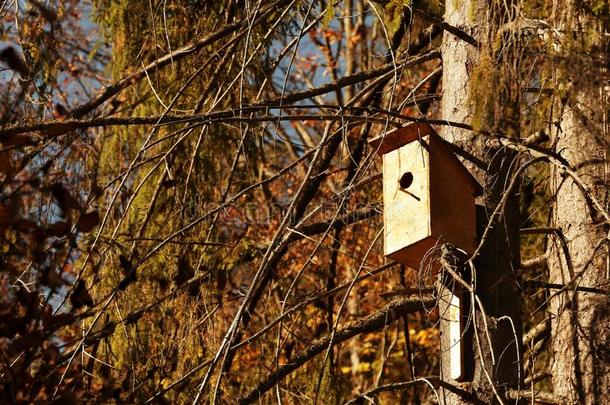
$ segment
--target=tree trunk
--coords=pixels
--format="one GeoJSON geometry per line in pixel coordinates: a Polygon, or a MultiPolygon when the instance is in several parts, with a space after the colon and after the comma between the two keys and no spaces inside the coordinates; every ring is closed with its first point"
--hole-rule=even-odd
{"type": "MultiPolygon", "coordinates": [[[[474,394],[485,403],[497,402],[496,395],[502,397],[505,388],[518,388],[521,372],[521,296],[516,281],[516,271],[519,265],[519,213],[516,193],[513,192],[484,242],[480,255],[475,259],[476,293],[484,307],[487,317],[476,307],[474,333],[464,335],[464,350],[466,373],[460,382],[450,381],[447,358],[442,359],[441,378],[474,394]],[[488,335],[491,341],[491,348],[488,343],[488,335]]],[[[445,31],[442,45],[443,63],[443,78],[442,119],[471,125],[474,121],[473,110],[480,110],[472,96],[478,92],[472,79],[473,70],[481,61],[481,48],[472,45],[450,33],[445,31]]],[[[500,201],[514,169],[515,155],[507,150],[490,150],[486,145],[485,139],[470,131],[448,126],[443,128],[441,135],[447,140],[464,149],[475,158],[485,163],[486,168],[465,164],[484,187],[484,194],[481,200],[483,207],[477,214],[480,229],[488,224],[489,217],[500,201]]],[[[488,3],[481,0],[446,1],[445,22],[482,42],[489,38],[502,19],[495,18],[488,3]]],[[[503,117],[499,123],[489,122],[492,131],[500,128],[503,135],[517,136],[519,126],[514,101],[505,90],[493,95],[501,100],[501,109],[488,117],[503,117]]],[[[471,403],[445,390],[443,394],[444,403],[451,404],[471,403]]],[[[448,352],[446,336],[446,323],[441,323],[441,353],[448,352]]]]}
{"type": "Polygon", "coordinates": [[[608,295],[576,291],[575,287],[591,287],[608,291],[610,284],[608,253],[608,224],[604,222],[604,216],[592,206],[592,197],[608,210],[608,129],[607,125],[608,97],[603,85],[604,75],[607,79],[608,49],[600,45],[608,29],[606,21],[591,14],[580,1],[566,0],[563,6],[564,13],[557,25],[572,33],[573,43],[564,38],[560,50],[566,61],[558,72],[558,86],[568,86],[561,115],[558,119],[559,127],[555,141],[555,151],[565,158],[588,189],[587,197],[573,179],[555,167],[553,175],[555,202],[552,219],[554,226],[560,230],[559,236],[550,240],[549,282],[559,284],[571,284],[563,291],[551,291],[550,311],[552,316],[551,369],[554,393],[568,398],[572,403],[591,404],[610,404],[610,299],[608,295]]]}
{"type": "MultiPolygon", "coordinates": [[[[552,347],[553,359],[551,367],[554,392],[567,398],[573,403],[596,404],[610,404],[610,300],[607,295],[576,291],[573,287],[554,296],[551,302],[552,324],[552,347]]],[[[607,291],[609,287],[608,263],[607,226],[603,226],[603,217],[595,210],[572,179],[556,169],[553,177],[556,200],[553,218],[555,227],[559,228],[567,245],[567,255],[561,245],[561,238],[553,238],[551,247],[552,251],[549,262],[550,283],[567,284],[576,278],[576,283],[571,287],[582,286],[599,288],[607,291]]],[[[558,132],[556,148],[593,192],[594,197],[607,206],[608,196],[607,153],[596,138],[608,136],[598,123],[604,123],[603,90],[580,95],[575,103],[567,107],[558,132]],[[601,128],[591,128],[597,124],[601,128]]]]}

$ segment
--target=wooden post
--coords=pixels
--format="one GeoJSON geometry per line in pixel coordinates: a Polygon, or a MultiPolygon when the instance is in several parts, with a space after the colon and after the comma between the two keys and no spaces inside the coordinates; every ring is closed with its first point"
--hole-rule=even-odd
{"type": "Polygon", "coordinates": [[[461,284],[454,279],[455,274],[465,281],[470,280],[464,266],[467,255],[450,244],[444,244],[441,250],[441,268],[436,285],[438,299],[440,322],[439,326],[441,335],[440,340],[441,359],[440,376],[443,381],[462,381],[470,376],[471,365],[473,361],[472,351],[467,349],[465,342],[470,333],[469,327],[470,300],[469,291],[461,284]]]}

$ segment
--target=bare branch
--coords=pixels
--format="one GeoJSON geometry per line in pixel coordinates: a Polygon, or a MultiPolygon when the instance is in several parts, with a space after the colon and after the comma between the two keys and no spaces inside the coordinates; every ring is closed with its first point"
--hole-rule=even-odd
{"type": "Polygon", "coordinates": [[[526,347],[530,345],[530,343],[538,339],[542,335],[550,331],[550,318],[546,318],[541,322],[523,335],[523,346],[526,347]]]}
{"type": "MultiPolygon", "coordinates": [[[[355,336],[377,330],[393,322],[397,319],[406,314],[432,308],[435,304],[435,300],[431,298],[423,299],[411,299],[402,298],[393,301],[383,308],[361,320],[353,323],[336,331],[332,340],[332,344],[335,345],[350,339],[355,336]]],[[[266,392],[285,377],[305,363],[326,349],[331,342],[331,337],[328,336],[316,341],[292,360],[292,362],[281,367],[275,372],[269,375],[261,382],[257,385],[255,389],[241,399],[239,404],[247,404],[257,401],[266,392]]]]}
{"type": "Polygon", "coordinates": [[[546,265],[548,260],[548,256],[547,254],[543,254],[543,255],[538,256],[528,260],[523,261],[519,267],[523,270],[529,270],[542,267],[546,265]]]}
{"type": "MultiPolygon", "coordinates": [[[[225,25],[220,29],[191,44],[182,47],[159,58],[140,70],[122,79],[110,86],[102,93],[86,103],[72,110],[70,115],[76,118],[79,118],[90,112],[121,91],[145,77],[150,72],[168,65],[203,48],[236,31],[241,28],[246,27],[249,21],[245,20],[225,25]]],[[[290,3],[293,0],[280,0],[269,5],[262,10],[257,22],[261,21],[273,11],[290,3]]]]}
{"type": "Polygon", "coordinates": [[[351,404],[349,405],[363,404],[367,400],[371,401],[371,399],[382,392],[397,391],[404,390],[421,384],[444,388],[451,392],[455,393],[463,399],[474,404],[484,404],[484,402],[475,397],[475,396],[459,387],[442,380],[436,376],[432,376],[430,377],[420,377],[411,381],[395,383],[379,386],[363,393],[356,397],[346,402],[345,405],[351,404]]]}
{"type": "Polygon", "coordinates": [[[521,390],[509,389],[506,393],[508,398],[516,400],[523,399],[527,399],[537,402],[535,403],[552,404],[566,404],[570,403],[567,399],[561,396],[546,392],[537,391],[533,392],[526,390],[521,390]]]}

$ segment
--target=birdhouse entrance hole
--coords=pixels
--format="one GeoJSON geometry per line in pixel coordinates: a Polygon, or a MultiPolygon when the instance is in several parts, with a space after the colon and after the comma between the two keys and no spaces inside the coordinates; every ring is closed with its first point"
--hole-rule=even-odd
{"type": "Polygon", "coordinates": [[[399,184],[402,189],[406,189],[412,185],[413,181],[413,174],[410,172],[405,172],[401,177],[399,181],[399,184]]]}

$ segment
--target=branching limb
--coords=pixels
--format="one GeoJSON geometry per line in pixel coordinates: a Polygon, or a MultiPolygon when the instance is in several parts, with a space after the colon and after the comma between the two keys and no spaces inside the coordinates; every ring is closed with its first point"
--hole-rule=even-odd
{"type": "Polygon", "coordinates": [[[519,390],[509,389],[506,393],[507,397],[514,400],[525,399],[531,400],[536,403],[549,404],[566,404],[570,403],[567,399],[561,396],[550,393],[544,392],[533,392],[526,390],[519,390]]]}
{"type": "Polygon", "coordinates": [[[535,326],[523,335],[523,346],[528,347],[531,342],[538,340],[538,338],[544,334],[548,333],[550,329],[550,324],[551,318],[546,318],[541,322],[535,326]]]}
{"type": "MultiPolygon", "coordinates": [[[[373,314],[363,319],[336,331],[332,340],[334,345],[341,343],[355,336],[377,330],[393,322],[406,314],[432,308],[434,307],[435,302],[431,297],[423,299],[409,299],[405,298],[395,300],[373,314]]],[[[257,385],[255,389],[241,399],[239,404],[247,404],[255,402],[265,393],[285,377],[320,353],[326,349],[330,343],[331,336],[327,336],[316,341],[309,347],[293,359],[292,362],[281,367],[275,372],[269,375],[261,382],[257,385]]]]}
{"type": "Polygon", "coordinates": [[[424,377],[417,378],[411,381],[395,383],[379,386],[359,395],[345,403],[345,405],[353,405],[365,403],[365,400],[372,401],[372,397],[373,397],[383,392],[398,391],[410,388],[419,385],[419,384],[430,385],[435,388],[440,387],[444,388],[451,392],[456,394],[465,400],[475,404],[484,404],[484,402],[475,397],[475,396],[459,387],[442,380],[436,376],[424,377]]]}
{"type": "Polygon", "coordinates": [[[431,21],[437,24],[444,30],[452,34],[458,38],[475,47],[479,47],[480,45],[478,41],[473,37],[463,30],[442,20],[439,18],[425,11],[420,8],[415,8],[416,12],[424,16],[431,21]]]}
{"type": "Polygon", "coordinates": [[[545,254],[523,261],[520,266],[520,269],[525,270],[529,270],[538,268],[546,266],[548,259],[548,254],[545,254]]]}
{"type": "MultiPolygon", "coordinates": [[[[225,25],[220,29],[195,42],[182,47],[159,58],[143,68],[134,73],[127,76],[106,88],[105,91],[88,102],[72,110],[70,115],[77,118],[81,117],[92,111],[117,94],[134,83],[146,77],[147,73],[174,63],[178,60],[216,42],[217,41],[247,26],[248,21],[244,20],[237,22],[225,25]]],[[[269,5],[262,10],[257,22],[265,18],[275,10],[288,4],[293,0],[280,0],[269,5]]]]}

